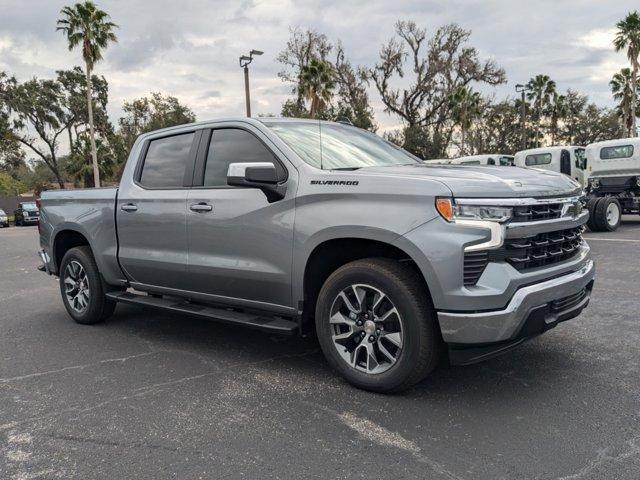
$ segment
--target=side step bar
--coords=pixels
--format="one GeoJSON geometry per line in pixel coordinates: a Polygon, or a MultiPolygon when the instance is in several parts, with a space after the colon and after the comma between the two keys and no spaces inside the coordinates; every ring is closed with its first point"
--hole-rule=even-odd
{"type": "Polygon", "coordinates": [[[193,303],[170,297],[163,298],[125,292],[107,292],[106,297],[113,301],[155,308],[173,312],[193,315],[224,323],[243,326],[268,332],[291,335],[297,333],[299,328],[298,323],[278,317],[260,316],[256,314],[240,312],[206,305],[193,303]]]}

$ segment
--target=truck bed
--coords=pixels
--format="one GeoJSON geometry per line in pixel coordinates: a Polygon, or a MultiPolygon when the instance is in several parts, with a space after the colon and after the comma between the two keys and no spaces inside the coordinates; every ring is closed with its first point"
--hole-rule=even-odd
{"type": "Polygon", "coordinates": [[[95,258],[101,272],[107,281],[114,281],[116,285],[123,277],[117,261],[117,250],[118,246],[115,219],[115,210],[118,188],[98,188],[70,190],[55,190],[43,192],[41,196],[41,216],[40,220],[41,240],[41,246],[51,253],[54,272],[59,268],[55,256],[55,237],[64,231],[71,230],[84,236],[92,246],[95,258]]]}

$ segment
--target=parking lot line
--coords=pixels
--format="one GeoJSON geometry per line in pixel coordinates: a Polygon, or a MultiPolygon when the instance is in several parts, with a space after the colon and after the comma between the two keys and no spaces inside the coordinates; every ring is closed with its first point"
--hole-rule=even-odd
{"type": "Polygon", "coordinates": [[[640,243],[640,240],[632,239],[619,239],[607,238],[591,237],[583,236],[584,239],[587,240],[606,241],[621,242],[640,243]]]}

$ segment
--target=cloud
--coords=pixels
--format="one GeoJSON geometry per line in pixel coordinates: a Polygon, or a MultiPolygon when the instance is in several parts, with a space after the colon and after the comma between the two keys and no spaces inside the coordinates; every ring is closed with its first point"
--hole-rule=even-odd
{"type": "MultiPolygon", "coordinates": [[[[515,95],[513,87],[539,73],[546,73],[556,80],[560,89],[574,88],[601,102],[611,104],[608,82],[612,74],[628,63],[624,55],[613,51],[611,44],[615,23],[637,5],[631,0],[619,0],[614,3],[597,0],[537,0],[524,4],[506,0],[453,0],[446,2],[431,0],[326,0],[320,4],[315,0],[143,0],[98,2],[120,27],[117,32],[119,41],[105,51],[105,59],[97,65],[97,73],[106,76],[110,86],[109,114],[115,122],[121,112],[122,103],[158,91],[175,96],[192,108],[200,119],[244,114],[244,85],[238,57],[252,49],[261,49],[266,53],[250,66],[253,113],[279,113],[282,102],[290,95],[291,86],[280,81],[276,74],[282,67],[274,60],[287,41],[290,26],[310,27],[325,34],[333,41],[341,40],[353,64],[374,65],[380,46],[392,36],[396,19],[410,19],[425,27],[430,35],[441,25],[455,22],[472,31],[471,42],[485,58],[492,58],[506,70],[509,83],[498,87],[481,87],[482,92],[501,98],[515,95]]],[[[80,51],[69,52],[64,37],[54,30],[59,11],[69,0],[3,0],[0,20],[0,68],[24,80],[33,76],[52,77],[56,70],[81,64],[80,51]]],[[[371,88],[370,96],[382,131],[397,127],[399,118],[385,113],[377,92],[371,88]]]]}
{"type": "Polygon", "coordinates": [[[122,41],[116,46],[109,50],[109,54],[108,59],[112,67],[118,70],[132,72],[139,70],[143,68],[156,60],[157,56],[171,49],[175,46],[175,42],[169,31],[163,30],[158,31],[122,41]]]}
{"type": "Polygon", "coordinates": [[[202,99],[213,98],[217,98],[221,97],[221,95],[220,91],[216,90],[209,90],[204,92],[203,92],[201,96],[199,97],[202,99]]]}
{"type": "Polygon", "coordinates": [[[594,50],[611,51],[613,42],[616,32],[616,28],[596,28],[579,37],[576,43],[578,47],[582,46],[594,50]]]}

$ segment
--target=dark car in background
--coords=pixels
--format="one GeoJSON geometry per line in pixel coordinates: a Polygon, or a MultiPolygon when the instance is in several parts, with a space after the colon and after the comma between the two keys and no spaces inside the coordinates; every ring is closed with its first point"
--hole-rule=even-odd
{"type": "Polygon", "coordinates": [[[32,225],[37,224],[39,220],[40,212],[38,207],[35,202],[22,202],[14,212],[15,225],[17,226],[32,225]]]}
{"type": "Polygon", "coordinates": [[[0,228],[9,227],[9,223],[7,215],[4,211],[5,210],[0,209],[0,228]]]}

